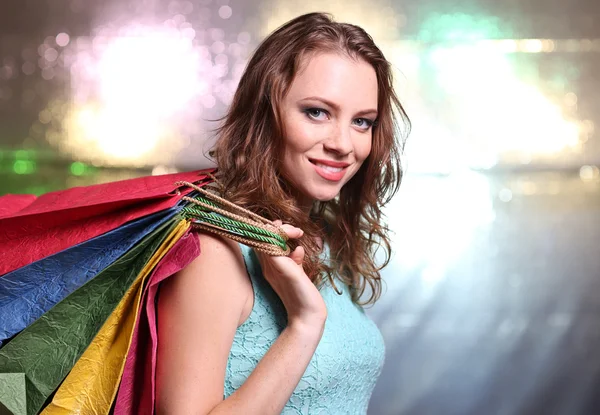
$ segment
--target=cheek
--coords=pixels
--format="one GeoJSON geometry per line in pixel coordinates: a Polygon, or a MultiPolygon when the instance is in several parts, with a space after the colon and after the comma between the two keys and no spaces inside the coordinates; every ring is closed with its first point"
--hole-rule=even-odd
{"type": "Polygon", "coordinates": [[[357,160],[361,161],[361,162],[365,160],[369,155],[371,153],[372,145],[372,138],[370,137],[365,139],[365,137],[362,137],[363,139],[359,141],[355,144],[355,149],[357,160]]]}
{"type": "Polygon", "coordinates": [[[283,139],[284,146],[283,172],[289,181],[295,182],[294,178],[298,171],[298,164],[307,151],[312,147],[311,140],[311,128],[298,117],[291,116],[284,119],[285,135],[283,139]]]}
{"type": "Polygon", "coordinates": [[[301,114],[301,116],[291,117],[285,122],[285,127],[286,135],[284,139],[286,151],[289,155],[301,153],[305,152],[313,148],[319,141],[321,136],[326,133],[325,128],[319,126],[306,121],[301,114]]]}

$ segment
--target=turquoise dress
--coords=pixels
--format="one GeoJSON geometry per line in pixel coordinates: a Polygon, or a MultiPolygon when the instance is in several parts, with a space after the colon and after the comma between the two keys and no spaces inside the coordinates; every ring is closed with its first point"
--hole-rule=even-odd
{"type": "MultiPolygon", "coordinates": [[[[329,310],[322,338],[303,376],[283,410],[282,414],[365,414],[371,394],[382,368],[385,350],[382,336],[376,325],[367,317],[362,308],[352,302],[349,289],[341,283],[336,284],[343,294],[339,296],[328,281],[319,289],[329,310]]],[[[280,299],[264,278],[257,257],[252,249],[240,244],[246,266],[254,291],[254,304],[249,318],[237,329],[227,364],[224,391],[225,399],[242,385],[285,327],[287,320],[285,309],[280,299]]],[[[324,261],[328,256],[328,250],[325,244],[324,261]]]]}

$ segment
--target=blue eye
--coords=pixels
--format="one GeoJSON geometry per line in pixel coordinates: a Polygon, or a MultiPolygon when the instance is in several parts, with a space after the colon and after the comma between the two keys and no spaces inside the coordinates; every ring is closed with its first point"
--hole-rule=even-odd
{"type": "Polygon", "coordinates": [[[365,118],[358,118],[354,120],[357,126],[366,130],[374,126],[375,122],[376,121],[365,118]]]}
{"type": "Polygon", "coordinates": [[[320,120],[322,115],[327,115],[327,111],[323,109],[319,108],[309,108],[304,110],[304,113],[310,118],[316,120],[320,120]]]}

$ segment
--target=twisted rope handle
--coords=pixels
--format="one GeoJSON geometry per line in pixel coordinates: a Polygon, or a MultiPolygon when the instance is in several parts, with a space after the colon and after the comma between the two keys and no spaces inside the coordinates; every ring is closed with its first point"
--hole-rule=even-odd
{"type": "Polygon", "coordinates": [[[286,246],[286,242],[280,235],[255,226],[233,220],[214,212],[208,212],[195,206],[189,206],[183,208],[184,213],[216,226],[220,226],[220,227],[260,241],[272,243],[282,247],[284,250],[286,246]]]}
{"type": "MultiPolygon", "coordinates": [[[[192,205],[184,207],[183,211],[186,218],[193,220],[192,227],[202,229],[226,237],[252,247],[269,255],[276,256],[284,256],[289,254],[290,250],[286,243],[288,239],[286,232],[271,221],[262,217],[192,183],[184,181],[178,181],[174,185],[189,187],[204,195],[207,199],[200,197],[193,198],[186,195],[181,198],[192,205]],[[225,206],[242,214],[237,214],[223,208],[225,206]]],[[[209,173],[208,175],[222,188],[222,184],[218,182],[214,176],[209,173]]]]}

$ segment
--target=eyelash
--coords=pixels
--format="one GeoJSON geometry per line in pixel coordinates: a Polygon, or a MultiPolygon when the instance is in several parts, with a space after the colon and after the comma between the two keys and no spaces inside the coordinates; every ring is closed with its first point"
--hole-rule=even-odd
{"type": "MultiPolygon", "coordinates": [[[[302,111],[307,115],[305,116],[309,117],[311,119],[315,120],[315,117],[312,116],[311,113],[317,111],[327,114],[329,113],[325,110],[321,108],[311,107],[313,108],[308,108],[302,111]]],[[[363,130],[367,131],[371,128],[377,125],[377,121],[366,118],[358,118],[354,120],[361,120],[367,123],[367,127],[363,130]]]]}

